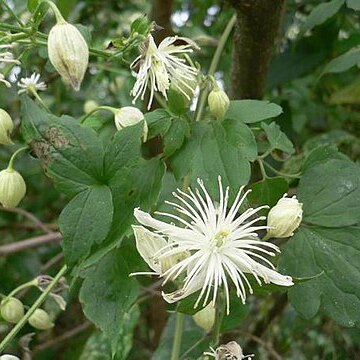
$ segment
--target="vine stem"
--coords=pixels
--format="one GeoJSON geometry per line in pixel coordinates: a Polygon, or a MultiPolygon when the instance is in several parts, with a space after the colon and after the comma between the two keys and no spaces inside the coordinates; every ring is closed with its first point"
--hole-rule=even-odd
{"type": "Polygon", "coordinates": [[[215,318],[215,322],[213,327],[212,336],[212,345],[215,349],[218,346],[220,338],[220,334],[222,321],[224,316],[225,308],[225,304],[224,299],[220,298],[220,299],[216,305],[215,318]]]}
{"type": "MultiPolygon", "coordinates": [[[[236,15],[233,16],[226,27],[220,39],[213,57],[210,65],[208,73],[208,77],[213,76],[217,68],[219,61],[227,40],[236,22],[236,15]]],[[[199,97],[199,104],[197,108],[196,113],[195,121],[200,121],[204,110],[208,94],[207,86],[201,93],[199,97]]]]}
{"type": "Polygon", "coordinates": [[[66,265],[64,265],[57,274],[42,294],[38,298],[23,317],[21,319],[8,334],[3,340],[0,344],[0,353],[2,353],[7,346],[14,338],[23,327],[26,323],[35,310],[39,308],[64,274],[66,273],[67,269],[66,265]]]}
{"type": "Polygon", "coordinates": [[[273,172],[278,175],[285,177],[291,178],[295,178],[299,179],[301,174],[302,173],[293,174],[289,174],[279,171],[266,162],[264,161],[263,160],[263,164],[273,172]]]}
{"type": "Polygon", "coordinates": [[[177,312],[176,317],[176,321],[174,337],[172,350],[171,359],[172,360],[179,360],[181,347],[182,335],[184,328],[184,321],[185,315],[182,313],[177,312]]]}
{"type": "Polygon", "coordinates": [[[15,151],[11,157],[7,168],[10,170],[13,170],[13,166],[15,159],[19,153],[23,151],[28,149],[28,146],[23,146],[25,147],[22,147],[15,151]]]}
{"type": "Polygon", "coordinates": [[[83,122],[96,112],[104,110],[107,111],[111,112],[112,114],[116,114],[115,113],[117,109],[113,107],[107,106],[99,106],[92,110],[88,113],[81,119],[81,123],[85,123],[83,122]]]}
{"type": "Polygon", "coordinates": [[[19,25],[23,27],[24,25],[20,18],[19,18],[13,10],[9,5],[6,0],[1,0],[2,3],[6,8],[12,15],[18,23],[19,25]]]}

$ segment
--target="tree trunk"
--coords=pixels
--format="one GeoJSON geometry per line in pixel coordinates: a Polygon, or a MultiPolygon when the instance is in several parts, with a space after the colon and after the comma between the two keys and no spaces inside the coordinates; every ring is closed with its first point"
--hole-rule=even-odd
{"type": "Polygon", "coordinates": [[[268,70],[269,65],[278,35],[285,3],[285,0],[231,0],[233,6],[236,12],[237,16],[233,40],[232,67],[232,80],[231,97],[234,99],[261,99],[264,94],[268,70]]]}

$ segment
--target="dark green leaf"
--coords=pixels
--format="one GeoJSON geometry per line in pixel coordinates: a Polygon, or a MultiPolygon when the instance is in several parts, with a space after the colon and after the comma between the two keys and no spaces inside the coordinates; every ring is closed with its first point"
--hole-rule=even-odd
{"type": "Polygon", "coordinates": [[[171,125],[171,119],[172,117],[166,110],[162,109],[157,109],[153,111],[145,114],[145,118],[148,126],[149,128],[149,133],[147,137],[152,138],[158,135],[163,136],[168,130],[171,125]]]}
{"type": "Polygon", "coordinates": [[[74,119],[66,116],[58,118],[43,111],[31,100],[27,97],[22,97],[22,132],[25,139],[31,146],[34,152],[41,162],[48,176],[54,180],[59,189],[67,195],[72,196],[81,191],[86,190],[89,186],[102,184],[103,162],[104,150],[101,142],[93,130],[82,126],[74,119]]]}
{"type": "Polygon", "coordinates": [[[356,165],[349,161],[336,159],[331,159],[323,163],[314,162],[314,165],[306,169],[299,183],[298,196],[300,200],[304,205],[304,220],[310,223],[323,226],[332,227],[345,226],[357,224],[360,220],[360,168],[356,165]]]}
{"type": "Polygon", "coordinates": [[[189,123],[184,120],[180,118],[173,118],[171,125],[164,137],[164,153],[167,157],[172,155],[177,150],[181,147],[183,143],[185,138],[189,133],[189,123]]]}
{"type": "Polygon", "coordinates": [[[113,217],[113,206],[111,193],[109,187],[105,186],[98,186],[87,189],[81,192],[74,197],[63,210],[59,219],[59,223],[61,231],[64,237],[63,246],[66,261],[68,265],[74,265],[79,259],[83,259],[89,254],[92,247],[95,243],[101,243],[106,237],[110,229],[113,217]]]}
{"type": "Polygon", "coordinates": [[[339,11],[345,0],[334,0],[322,3],[316,6],[312,11],[301,28],[301,32],[304,33],[309,30],[310,30],[316,26],[321,24],[333,16],[339,11]]]}
{"type": "Polygon", "coordinates": [[[360,227],[353,227],[330,229],[315,227],[313,228],[301,228],[294,237],[290,239],[283,249],[280,266],[282,272],[296,277],[309,277],[322,274],[310,280],[298,284],[289,289],[289,298],[291,303],[300,314],[307,318],[313,317],[321,308],[332,318],[343,326],[360,326],[360,285],[359,281],[360,271],[360,227]]]}
{"type": "Polygon", "coordinates": [[[84,281],[81,288],[79,298],[82,304],[85,315],[100,328],[111,342],[112,352],[114,355],[123,340],[124,333],[120,330],[129,317],[129,312],[138,294],[138,284],[134,278],[129,277],[128,266],[120,250],[116,249],[109,253],[104,257],[94,266],[86,271],[84,277],[84,281]]]}
{"type": "Polygon", "coordinates": [[[272,149],[278,149],[285,152],[289,154],[293,154],[295,151],[294,147],[292,143],[288,138],[285,133],[283,133],[280,129],[279,125],[278,125],[274,122],[273,122],[269,124],[263,123],[261,125],[265,132],[270,143],[272,149]]]}
{"type": "Polygon", "coordinates": [[[358,0],[346,0],[347,7],[351,8],[355,10],[360,10],[360,1],[358,0]]]}
{"type": "Polygon", "coordinates": [[[343,54],[329,62],[324,69],[321,75],[321,76],[327,73],[338,73],[343,72],[347,70],[360,63],[360,47],[356,47],[343,54]]]}
{"type": "Polygon", "coordinates": [[[272,103],[268,101],[252,100],[235,100],[230,102],[230,106],[224,118],[238,120],[247,123],[253,123],[261,121],[267,119],[276,117],[282,113],[282,109],[279,105],[272,103]]]}

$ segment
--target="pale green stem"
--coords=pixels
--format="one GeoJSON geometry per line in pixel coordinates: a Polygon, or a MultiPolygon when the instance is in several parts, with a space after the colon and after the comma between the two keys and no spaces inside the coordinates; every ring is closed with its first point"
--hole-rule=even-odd
{"type": "Polygon", "coordinates": [[[34,311],[40,307],[52,290],[56,285],[61,278],[65,273],[67,269],[66,265],[64,265],[45,290],[38,298],[22,318],[14,327],[3,340],[0,344],[0,354],[4,351],[7,346],[24,326],[30,317],[34,312],[34,311]]]}
{"type": "Polygon", "coordinates": [[[218,303],[216,304],[215,321],[213,328],[212,335],[212,345],[214,348],[218,346],[220,338],[220,334],[222,321],[224,316],[225,308],[224,309],[225,304],[223,299],[219,297],[218,303]]]}
{"type": "Polygon", "coordinates": [[[88,118],[96,112],[103,110],[110,111],[113,115],[117,109],[109,106],[100,106],[96,108],[88,113],[81,119],[81,123],[82,123],[88,118]]]}
{"type": "Polygon", "coordinates": [[[263,180],[267,179],[268,177],[265,170],[263,162],[261,158],[258,158],[257,161],[259,165],[263,180]]]}
{"type": "Polygon", "coordinates": [[[184,328],[184,321],[185,315],[182,313],[177,312],[176,317],[176,321],[174,337],[172,350],[171,359],[172,360],[179,360],[181,348],[182,335],[184,328]]]}
{"type": "Polygon", "coordinates": [[[271,165],[264,161],[264,165],[276,174],[284,177],[293,178],[300,178],[301,173],[293,174],[289,174],[281,172],[271,166],[271,165]]]}
{"type": "MultiPolygon", "coordinates": [[[[233,16],[226,27],[220,39],[217,47],[211,62],[208,73],[208,76],[213,76],[216,70],[222,53],[227,40],[232,30],[232,29],[236,22],[236,15],[233,16]]],[[[195,121],[200,121],[205,107],[208,95],[208,91],[207,86],[201,93],[199,97],[199,102],[197,107],[195,121]]]]}
{"type": "Polygon", "coordinates": [[[33,86],[31,86],[28,88],[31,93],[38,101],[45,110],[49,113],[51,113],[50,109],[47,106],[43,101],[36,90],[33,86]]]}
{"type": "Polygon", "coordinates": [[[15,160],[15,159],[19,153],[23,151],[28,149],[28,146],[23,146],[25,147],[22,147],[15,151],[11,157],[7,168],[9,170],[13,170],[13,164],[15,160]]]}
{"type": "Polygon", "coordinates": [[[19,286],[16,288],[5,297],[5,299],[12,297],[17,293],[22,290],[29,287],[36,286],[37,284],[37,280],[35,279],[33,280],[32,280],[19,286]]]}
{"type": "Polygon", "coordinates": [[[41,3],[45,3],[49,5],[52,9],[56,18],[57,24],[66,23],[66,21],[63,17],[57,6],[51,1],[49,0],[41,0],[40,4],[41,3]]]}
{"type": "Polygon", "coordinates": [[[8,4],[6,0],[1,0],[2,3],[6,8],[12,15],[15,18],[19,25],[23,27],[24,25],[20,19],[13,10],[8,4]]]}

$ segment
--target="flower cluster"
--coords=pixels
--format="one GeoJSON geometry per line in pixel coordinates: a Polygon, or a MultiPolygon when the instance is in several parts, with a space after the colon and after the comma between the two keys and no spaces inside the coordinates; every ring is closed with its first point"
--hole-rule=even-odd
{"type": "Polygon", "coordinates": [[[130,95],[134,96],[133,104],[140,97],[143,101],[148,87],[150,88],[150,97],[148,105],[148,109],[150,109],[155,92],[160,92],[167,100],[167,92],[172,85],[186,97],[189,99],[189,91],[192,95],[194,88],[188,84],[192,82],[197,74],[197,70],[186,64],[184,58],[179,57],[179,55],[192,52],[194,48],[199,48],[191,39],[175,36],[166,38],[157,46],[152,35],[149,35],[145,43],[140,48],[140,56],[135,59],[131,66],[132,70],[139,66],[136,77],[136,81],[130,95]],[[187,45],[174,45],[177,40],[183,41],[187,45]]]}
{"type": "Polygon", "coordinates": [[[239,191],[232,205],[228,211],[229,187],[224,191],[220,177],[218,178],[220,203],[216,204],[211,198],[202,181],[198,179],[199,189],[191,190],[187,193],[180,190],[173,194],[179,203],[167,202],[175,208],[179,215],[160,212],[156,213],[176,221],[184,226],[179,226],[154,219],[151,215],[136,208],[134,214],[138,222],[142,225],[133,227],[137,244],[138,251],[154,272],[164,279],[164,284],[170,281],[182,281],[182,287],[171,293],[163,294],[164,299],[170,303],[183,299],[191,294],[199,291],[195,307],[202,303],[203,307],[211,301],[215,304],[220,288],[224,289],[228,314],[230,305],[230,280],[235,287],[237,296],[245,303],[247,292],[253,293],[253,289],[246,275],[251,274],[260,286],[264,283],[272,283],[283,286],[292,286],[293,282],[291,276],[285,276],[277,272],[274,266],[265,256],[275,256],[280,250],[275,244],[259,240],[257,231],[268,229],[266,225],[254,225],[267,218],[263,216],[255,216],[260,210],[268,207],[262,206],[255,209],[251,208],[238,215],[239,210],[243,204],[249,191],[242,195],[243,186],[239,191]]]}

